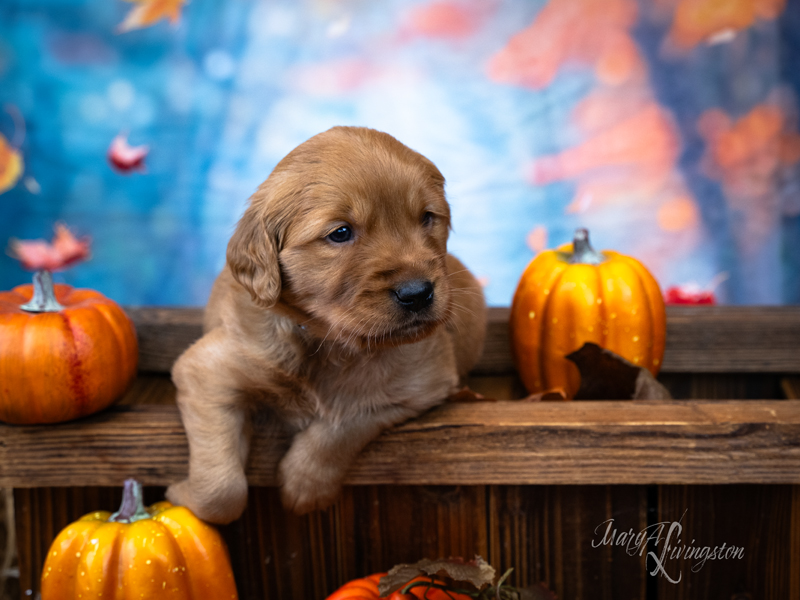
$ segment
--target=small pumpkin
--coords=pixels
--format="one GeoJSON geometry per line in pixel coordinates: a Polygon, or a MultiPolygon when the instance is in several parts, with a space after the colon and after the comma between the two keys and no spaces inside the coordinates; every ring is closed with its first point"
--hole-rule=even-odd
{"type": "Polygon", "coordinates": [[[562,388],[569,399],[574,396],[580,385],[580,376],[576,366],[564,357],[588,342],[593,342],[648,370],[655,376],[660,368],[665,346],[666,317],[663,297],[657,282],[644,266],[634,258],[609,250],[597,252],[591,247],[587,229],[577,229],[573,243],[538,254],[524,271],[514,295],[510,318],[511,341],[516,367],[525,386],[531,394],[554,388],[562,388]]]}
{"type": "MultiPolygon", "coordinates": [[[[325,600],[379,600],[380,597],[378,587],[380,580],[387,573],[379,573],[347,582],[325,600]]],[[[398,590],[387,596],[387,600],[472,600],[471,596],[422,585],[417,585],[410,588],[406,594],[398,590]]],[[[439,580],[421,576],[413,579],[407,583],[423,583],[432,581],[441,584],[439,580]]]]}
{"type": "Polygon", "coordinates": [[[234,600],[238,598],[226,546],[216,529],[197,518],[189,509],[161,501],[145,509],[142,500],[142,487],[136,480],[127,480],[125,484],[122,503],[119,512],[97,511],[84,516],[61,531],[52,544],[44,564],[41,580],[41,600],[109,599],[128,600],[147,598],[186,600],[234,600]]]}
{"type": "MultiPolygon", "coordinates": [[[[27,244],[44,246],[33,253],[30,263],[21,258],[24,266],[36,269],[33,284],[19,286],[10,291],[0,292],[0,383],[0,421],[17,424],[40,424],[67,421],[96,412],[106,407],[124,393],[136,375],[138,347],[134,326],[120,306],[96,291],[54,284],[50,270],[62,268],[87,256],[89,251],[64,228],[57,233],[56,249],[59,237],[72,239],[60,243],[69,250],[48,254],[44,242],[17,242],[15,249],[27,244]]],[[[18,252],[23,258],[26,251],[18,248],[18,252]]]]}

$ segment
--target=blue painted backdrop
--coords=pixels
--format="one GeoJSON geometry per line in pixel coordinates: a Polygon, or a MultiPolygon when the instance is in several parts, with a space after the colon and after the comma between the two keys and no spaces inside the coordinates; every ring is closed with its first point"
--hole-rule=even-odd
{"type": "MultiPolygon", "coordinates": [[[[289,149],[334,124],[364,125],[384,130],[431,158],[445,175],[455,222],[450,246],[483,280],[491,305],[508,305],[522,270],[537,251],[569,241],[575,226],[589,226],[595,245],[638,256],[666,287],[713,288],[720,303],[800,303],[800,141],[797,124],[800,78],[800,3],[777,0],[737,0],[738,13],[693,12],[687,0],[486,0],[355,2],[346,1],[144,0],[145,7],[179,11],[177,24],[162,18],[122,32],[120,25],[135,5],[115,0],[2,0],[0,11],[0,128],[8,152],[0,154],[0,176],[11,180],[0,197],[0,240],[49,237],[56,220],[93,239],[93,259],[57,277],[74,285],[92,287],[127,305],[202,305],[224,260],[226,243],[251,193],[289,149]],[[126,133],[131,144],[149,146],[145,172],[119,173],[105,157],[113,137],[126,133]],[[23,172],[10,175],[9,155],[22,157],[23,172]]],[[[11,257],[0,255],[0,290],[29,280],[11,257]]]]}

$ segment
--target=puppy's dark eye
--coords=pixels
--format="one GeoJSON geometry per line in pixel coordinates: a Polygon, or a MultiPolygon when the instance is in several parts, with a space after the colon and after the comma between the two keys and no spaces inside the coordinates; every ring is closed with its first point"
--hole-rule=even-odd
{"type": "Polygon", "coordinates": [[[353,233],[352,229],[348,226],[342,226],[337,229],[328,235],[326,238],[335,243],[344,243],[351,240],[353,237],[353,233]]]}
{"type": "Polygon", "coordinates": [[[423,226],[428,226],[432,224],[434,220],[435,216],[433,212],[427,211],[422,215],[421,222],[423,226]]]}

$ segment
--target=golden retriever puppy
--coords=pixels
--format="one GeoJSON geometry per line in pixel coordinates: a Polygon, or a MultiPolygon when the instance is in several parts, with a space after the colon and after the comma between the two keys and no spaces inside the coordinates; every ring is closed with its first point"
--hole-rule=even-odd
{"type": "Polygon", "coordinates": [[[309,139],[287,155],[253,196],[229,243],[226,266],[215,282],[205,313],[203,337],[183,353],[171,371],[190,448],[189,478],[168,488],[167,497],[209,521],[225,524],[239,517],[246,505],[248,483],[245,476],[251,416],[259,406],[294,432],[293,442],[277,468],[284,506],[300,514],[334,502],[351,463],[363,447],[385,429],[413,417],[444,401],[480,356],[485,330],[485,303],[480,285],[462,264],[446,252],[451,216],[444,192],[444,178],[432,162],[385,133],[363,128],[337,127],[309,139]]]}

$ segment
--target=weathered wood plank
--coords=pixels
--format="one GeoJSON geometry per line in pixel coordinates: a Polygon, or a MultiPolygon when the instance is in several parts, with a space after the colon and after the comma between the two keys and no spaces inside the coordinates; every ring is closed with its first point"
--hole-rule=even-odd
{"type": "Polygon", "coordinates": [[[645,486],[489,486],[490,563],[505,569],[514,567],[513,581],[515,585],[526,586],[546,581],[559,598],[592,598],[612,600],[621,599],[646,598],[646,580],[645,557],[627,552],[624,546],[600,544],[605,528],[604,523],[613,518],[617,531],[640,531],[647,526],[647,495],[645,486]]]}
{"type": "Polygon", "coordinates": [[[135,324],[139,345],[139,370],[143,372],[169,372],[174,362],[182,352],[202,335],[203,308],[129,308],[124,309],[135,324]]]}
{"type": "Polygon", "coordinates": [[[717,307],[701,306],[669,306],[667,310],[667,344],[663,368],[664,372],[724,372],[795,373],[800,372],[800,306],[721,306],[717,307]]]}
{"type": "MultiPolygon", "coordinates": [[[[503,402],[445,405],[389,431],[369,445],[359,457],[346,482],[350,484],[443,485],[528,484],[800,483],[800,401],[718,401],[538,403],[503,402]]],[[[0,425],[0,486],[21,487],[100,485],[120,485],[126,477],[135,476],[146,485],[165,485],[185,476],[189,452],[177,407],[167,405],[122,406],[82,420],[50,427],[0,425]]],[[[275,469],[286,441],[258,432],[254,439],[248,473],[252,485],[275,486],[275,469]]]]}
{"type": "MultiPolygon", "coordinates": [[[[666,523],[661,540],[651,549],[659,558],[663,572],[659,573],[657,598],[668,600],[687,600],[697,598],[798,598],[796,585],[798,568],[797,556],[800,540],[792,528],[796,523],[798,508],[796,486],[658,486],[658,522],[666,523]],[[730,555],[704,560],[693,556],[706,547],[718,550],[724,546],[730,555]],[[679,523],[671,535],[667,534],[672,523],[679,523]],[[742,549],[734,559],[732,548],[742,549]],[[665,553],[667,543],[671,550],[665,553]],[[677,549],[684,550],[679,556],[677,549]]],[[[651,570],[656,567],[655,560],[647,560],[651,570]]]]}
{"type": "MultiPolygon", "coordinates": [[[[667,344],[662,370],[666,372],[720,372],[800,373],[800,307],[669,306],[667,310],[667,344]]],[[[144,372],[167,372],[179,354],[202,334],[202,308],[127,308],[128,313],[136,325],[140,346],[140,370],[144,372]]],[[[474,372],[479,375],[511,373],[514,369],[508,331],[509,308],[491,308],[484,353],[474,372]]]]}

